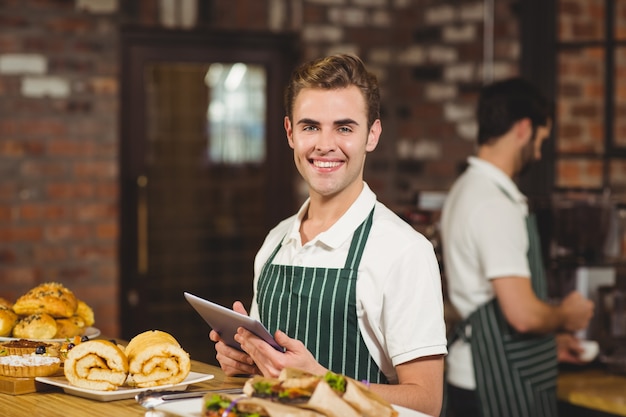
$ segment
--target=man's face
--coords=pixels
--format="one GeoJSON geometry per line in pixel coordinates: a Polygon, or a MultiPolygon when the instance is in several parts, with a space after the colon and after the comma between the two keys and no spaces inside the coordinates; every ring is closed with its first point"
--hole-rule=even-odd
{"type": "Polygon", "coordinates": [[[359,193],[362,187],[363,171],[366,153],[375,149],[381,132],[380,120],[376,120],[368,130],[366,105],[363,95],[355,85],[350,87],[330,90],[309,88],[301,90],[293,104],[293,123],[287,116],[284,122],[289,144],[293,148],[296,167],[309,187],[309,192],[312,197],[316,195],[326,198],[347,194],[359,193]]]}
{"type": "Polygon", "coordinates": [[[551,121],[545,126],[539,126],[534,132],[534,137],[528,141],[521,151],[520,162],[520,168],[519,173],[523,173],[526,172],[532,163],[540,160],[542,156],[542,147],[544,142],[549,138],[551,129],[551,121]]]}

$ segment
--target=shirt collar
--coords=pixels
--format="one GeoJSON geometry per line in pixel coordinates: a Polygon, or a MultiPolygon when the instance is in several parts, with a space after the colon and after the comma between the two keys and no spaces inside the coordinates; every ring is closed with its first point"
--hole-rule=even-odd
{"type": "MultiPolygon", "coordinates": [[[[362,223],[369,214],[376,202],[376,196],[366,183],[363,181],[363,189],[355,201],[339,220],[327,230],[323,232],[307,243],[307,245],[323,245],[333,249],[338,247],[351,237],[356,228],[362,223]]],[[[300,245],[301,240],[299,231],[302,220],[309,207],[310,199],[307,199],[299,209],[291,228],[283,240],[283,245],[290,244],[294,244],[300,245]]]]}
{"type": "Polygon", "coordinates": [[[469,166],[479,171],[486,175],[505,191],[508,196],[518,203],[527,206],[527,199],[525,195],[521,193],[515,182],[499,168],[493,164],[481,158],[470,156],[468,159],[469,166]]]}

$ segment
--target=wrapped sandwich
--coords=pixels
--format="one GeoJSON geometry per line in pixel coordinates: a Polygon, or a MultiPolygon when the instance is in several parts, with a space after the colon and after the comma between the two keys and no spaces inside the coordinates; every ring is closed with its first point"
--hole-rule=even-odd
{"type": "Polygon", "coordinates": [[[204,396],[202,415],[204,417],[304,417],[322,417],[324,416],[314,411],[290,406],[258,398],[229,396],[229,395],[210,393],[204,396]]]}
{"type": "Polygon", "coordinates": [[[272,401],[292,405],[317,411],[331,417],[348,417],[352,416],[381,417],[394,417],[398,414],[389,403],[370,390],[363,384],[353,379],[329,371],[323,376],[319,376],[286,367],[277,379],[256,376],[247,381],[244,387],[244,393],[251,397],[263,398],[272,401]]]}

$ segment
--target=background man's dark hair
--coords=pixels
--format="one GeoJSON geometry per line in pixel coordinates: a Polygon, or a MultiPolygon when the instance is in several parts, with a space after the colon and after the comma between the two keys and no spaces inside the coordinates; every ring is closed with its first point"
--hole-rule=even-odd
{"type": "Polygon", "coordinates": [[[480,94],[477,111],[478,133],[478,145],[484,145],[506,133],[517,122],[525,118],[530,118],[534,133],[539,126],[546,126],[552,118],[552,105],[534,85],[520,77],[495,82],[483,88],[480,94]]]}

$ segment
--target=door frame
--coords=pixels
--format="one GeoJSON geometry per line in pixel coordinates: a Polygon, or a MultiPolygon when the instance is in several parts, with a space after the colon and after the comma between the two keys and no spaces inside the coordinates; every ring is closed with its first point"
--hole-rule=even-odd
{"type": "Polygon", "coordinates": [[[221,31],[198,29],[190,31],[155,28],[123,27],[120,32],[121,70],[120,75],[120,96],[119,185],[120,189],[119,216],[119,265],[120,326],[122,337],[132,337],[135,331],[125,317],[131,317],[132,309],[128,296],[140,279],[137,267],[138,262],[137,179],[145,173],[144,159],[146,132],[144,81],[142,68],[145,63],[181,61],[186,62],[243,62],[265,66],[267,73],[266,162],[268,178],[265,194],[267,198],[266,217],[260,220],[267,231],[294,212],[296,206],[294,185],[295,171],[292,154],[286,139],[283,126],[283,88],[299,57],[297,35],[293,33],[283,33],[232,31],[221,31]]]}

